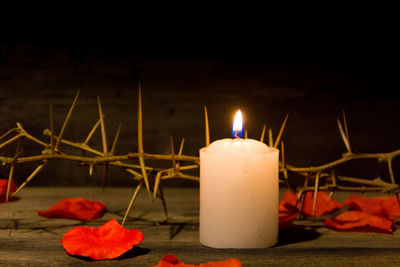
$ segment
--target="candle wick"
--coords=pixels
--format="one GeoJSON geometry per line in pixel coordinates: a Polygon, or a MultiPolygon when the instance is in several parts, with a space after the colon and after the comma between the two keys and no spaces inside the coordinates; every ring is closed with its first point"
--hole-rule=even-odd
{"type": "Polygon", "coordinates": [[[235,132],[235,138],[237,139],[241,138],[238,136],[238,132],[235,132]]]}

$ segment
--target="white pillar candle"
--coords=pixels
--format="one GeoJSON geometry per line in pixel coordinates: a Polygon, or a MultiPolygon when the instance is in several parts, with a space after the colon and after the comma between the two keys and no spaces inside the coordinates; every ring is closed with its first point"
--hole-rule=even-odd
{"type": "Polygon", "coordinates": [[[257,140],[236,138],[218,140],[200,150],[200,241],[203,245],[216,248],[263,248],[270,247],[276,244],[278,235],[278,221],[279,187],[278,181],[279,169],[279,152],[276,148],[272,148],[257,140]]]}

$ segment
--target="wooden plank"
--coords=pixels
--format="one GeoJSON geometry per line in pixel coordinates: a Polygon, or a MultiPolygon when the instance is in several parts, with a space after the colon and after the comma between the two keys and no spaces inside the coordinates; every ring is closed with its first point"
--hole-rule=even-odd
{"type": "MultiPolygon", "coordinates": [[[[140,193],[131,214],[124,226],[129,229],[137,228],[144,233],[145,239],[140,245],[118,259],[94,262],[86,259],[70,256],[64,251],[60,240],[65,232],[73,227],[82,225],[99,227],[113,217],[121,221],[132,192],[135,188],[108,188],[103,192],[101,188],[82,187],[72,188],[51,188],[29,187],[20,192],[20,200],[0,205],[0,266],[68,266],[72,265],[87,266],[148,266],[155,265],[167,253],[173,254],[186,263],[197,264],[236,257],[246,266],[266,266],[272,265],[289,266],[314,265],[324,266],[351,265],[373,266],[394,265],[400,262],[400,235],[397,230],[393,235],[366,233],[347,233],[335,232],[323,227],[321,220],[299,221],[296,227],[281,230],[278,245],[268,249],[216,249],[205,247],[199,243],[198,232],[198,209],[199,205],[197,188],[165,188],[167,203],[171,217],[167,223],[159,223],[164,217],[161,201],[157,200],[154,204],[149,200],[145,191],[140,193]],[[84,223],[78,221],[62,219],[48,219],[37,216],[36,210],[45,209],[60,199],[79,196],[104,202],[108,206],[108,211],[103,218],[84,223]]],[[[334,196],[343,199],[351,195],[342,193],[334,196]]]]}

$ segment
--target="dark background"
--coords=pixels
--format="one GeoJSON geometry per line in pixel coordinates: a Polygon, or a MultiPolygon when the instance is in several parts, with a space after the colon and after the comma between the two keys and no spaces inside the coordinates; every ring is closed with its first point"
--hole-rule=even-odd
{"type": "MultiPolygon", "coordinates": [[[[66,132],[65,138],[74,141],[83,141],[98,117],[96,97],[101,97],[110,146],[119,122],[122,126],[117,155],[137,151],[137,102],[139,81],[142,85],[145,152],[169,154],[169,134],[173,135],[177,150],[181,138],[185,137],[185,154],[198,155],[198,151],[204,144],[204,105],[209,111],[211,140],[231,137],[232,118],[237,108],[241,108],[245,118],[245,126],[251,138],[258,139],[265,123],[276,135],[285,116],[289,112],[289,120],[283,137],[288,163],[298,166],[314,166],[338,159],[345,150],[335,121],[345,109],[347,115],[352,146],[356,152],[387,152],[399,149],[400,124],[398,76],[399,53],[395,25],[390,14],[379,18],[373,15],[355,19],[354,23],[341,23],[340,17],[331,17],[331,23],[321,23],[322,13],[319,18],[303,23],[304,17],[286,23],[286,19],[247,21],[239,15],[233,20],[212,24],[205,15],[194,23],[188,23],[190,16],[171,22],[169,17],[155,23],[150,15],[144,19],[120,21],[105,17],[105,23],[95,20],[80,24],[75,22],[72,15],[67,23],[51,29],[52,19],[31,25],[29,21],[15,27],[16,19],[8,22],[0,38],[0,132],[5,132],[20,121],[29,133],[47,142],[48,138],[42,135],[42,130],[49,127],[49,105],[53,104],[57,133],[60,128],[76,93],[80,91],[78,105],[66,132]]],[[[99,167],[91,177],[73,162],[53,160],[30,185],[101,185],[102,171],[99,167]]],[[[343,166],[341,173],[365,178],[388,177],[384,165],[364,160],[343,166]]],[[[134,183],[129,175],[121,170],[111,170],[110,185],[122,186],[134,183]]],[[[22,164],[17,166],[16,181],[20,183],[34,170],[35,164],[22,164]]],[[[26,144],[24,155],[41,154],[41,148],[26,144]]],[[[101,150],[100,133],[93,137],[91,145],[101,150]]],[[[0,150],[1,155],[12,155],[15,147],[0,150]]],[[[8,168],[4,166],[0,168],[0,175],[7,178],[8,168]]],[[[399,171],[399,159],[394,160],[395,176],[399,171]]]]}

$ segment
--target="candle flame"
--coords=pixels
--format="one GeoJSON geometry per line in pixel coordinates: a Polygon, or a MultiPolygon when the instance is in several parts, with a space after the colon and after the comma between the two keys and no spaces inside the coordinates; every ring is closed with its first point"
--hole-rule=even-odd
{"type": "Polygon", "coordinates": [[[232,133],[235,138],[238,138],[243,136],[243,132],[242,129],[243,125],[243,121],[242,114],[240,110],[238,110],[235,116],[234,122],[233,124],[232,133]]]}

